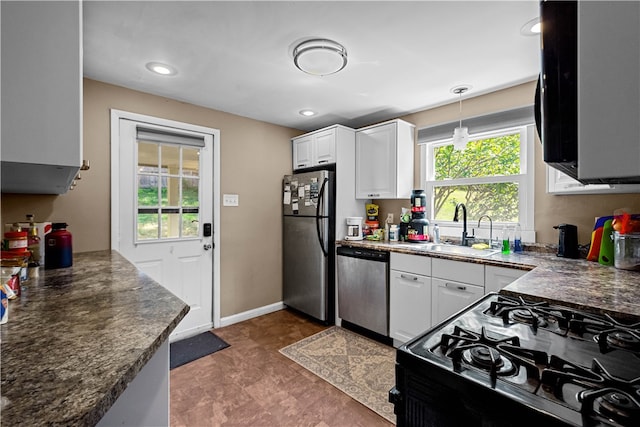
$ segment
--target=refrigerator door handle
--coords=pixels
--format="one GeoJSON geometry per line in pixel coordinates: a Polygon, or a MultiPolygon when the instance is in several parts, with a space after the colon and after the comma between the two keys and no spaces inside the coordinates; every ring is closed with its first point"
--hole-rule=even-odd
{"type": "Polygon", "coordinates": [[[328,249],[325,248],[325,244],[324,239],[321,232],[321,217],[320,213],[324,206],[324,197],[325,187],[328,181],[328,178],[325,178],[321,186],[318,198],[318,202],[316,208],[316,226],[318,239],[323,253],[326,258],[328,255],[328,249]]]}

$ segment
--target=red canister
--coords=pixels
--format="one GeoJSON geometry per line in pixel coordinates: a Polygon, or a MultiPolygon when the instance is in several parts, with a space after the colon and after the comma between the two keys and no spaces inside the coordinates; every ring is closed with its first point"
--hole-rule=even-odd
{"type": "Polygon", "coordinates": [[[45,269],[53,269],[70,267],[72,264],[72,236],[70,232],[66,230],[67,224],[65,223],[52,223],[52,231],[45,236],[45,269]]]}

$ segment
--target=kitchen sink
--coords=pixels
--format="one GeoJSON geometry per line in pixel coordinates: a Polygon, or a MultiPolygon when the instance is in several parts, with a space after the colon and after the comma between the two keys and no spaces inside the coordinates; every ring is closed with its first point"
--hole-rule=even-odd
{"type": "Polygon", "coordinates": [[[426,249],[430,252],[436,252],[445,254],[458,255],[478,257],[487,257],[495,254],[501,252],[496,249],[476,249],[471,247],[447,244],[433,244],[426,249]]]}

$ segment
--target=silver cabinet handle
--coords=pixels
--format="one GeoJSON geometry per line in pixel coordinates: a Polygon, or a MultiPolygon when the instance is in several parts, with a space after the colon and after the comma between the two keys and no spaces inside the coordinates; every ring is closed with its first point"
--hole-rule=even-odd
{"type": "Polygon", "coordinates": [[[328,160],[320,160],[319,159],[318,164],[322,164],[327,163],[330,161],[328,160]]]}
{"type": "Polygon", "coordinates": [[[400,276],[402,279],[416,281],[418,280],[418,277],[410,275],[401,274],[400,276]]]}
{"type": "Polygon", "coordinates": [[[367,197],[378,197],[381,195],[378,193],[372,193],[367,195],[369,196],[367,197]]]}
{"type": "Polygon", "coordinates": [[[298,164],[297,167],[300,168],[306,166],[306,164],[302,163],[304,164],[298,164]]]}
{"type": "Polygon", "coordinates": [[[450,288],[454,288],[459,290],[464,291],[468,288],[467,287],[463,285],[451,283],[445,283],[445,287],[450,288]]]}

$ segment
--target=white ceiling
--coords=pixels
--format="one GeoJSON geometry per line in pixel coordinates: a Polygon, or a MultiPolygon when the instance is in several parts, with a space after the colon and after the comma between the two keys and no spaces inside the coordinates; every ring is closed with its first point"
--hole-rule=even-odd
{"type": "Polygon", "coordinates": [[[450,88],[463,84],[472,87],[463,99],[536,79],[539,68],[539,37],[520,35],[524,23],[539,16],[538,1],[354,1],[286,1],[280,2],[210,1],[188,2],[144,1],[140,2],[84,1],[84,75],[89,78],[259,120],[307,131],[337,123],[356,128],[409,113],[457,101],[450,88]],[[322,77],[308,75],[295,68],[291,53],[296,43],[309,38],[328,38],[343,44],[348,52],[348,65],[340,73],[322,77]],[[167,63],[178,69],[177,76],[155,76],[144,67],[151,60],[167,63]],[[309,108],[319,113],[313,117],[302,117],[298,111],[309,108]]]}

